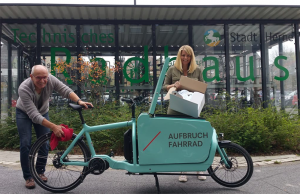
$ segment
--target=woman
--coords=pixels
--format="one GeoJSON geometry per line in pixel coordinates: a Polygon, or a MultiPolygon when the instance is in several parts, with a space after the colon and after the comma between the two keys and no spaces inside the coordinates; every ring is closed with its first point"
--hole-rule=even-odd
{"type": "MultiPolygon", "coordinates": [[[[163,89],[168,91],[171,88],[175,86],[176,90],[181,90],[180,86],[181,86],[179,81],[181,76],[186,76],[193,79],[203,82],[203,76],[202,71],[203,71],[196,63],[194,54],[193,50],[190,46],[186,45],[184,45],[179,49],[175,63],[175,65],[170,67],[167,72],[165,78],[164,82],[163,89]]],[[[173,110],[168,107],[168,109],[167,114],[172,115],[182,115],[182,113],[173,110]]],[[[181,175],[179,178],[180,183],[181,182],[185,182],[187,181],[187,177],[185,175],[181,175]]],[[[198,176],[199,181],[200,180],[206,180],[206,176],[198,176]]],[[[196,172],[199,174],[204,174],[201,172],[196,172]]]]}

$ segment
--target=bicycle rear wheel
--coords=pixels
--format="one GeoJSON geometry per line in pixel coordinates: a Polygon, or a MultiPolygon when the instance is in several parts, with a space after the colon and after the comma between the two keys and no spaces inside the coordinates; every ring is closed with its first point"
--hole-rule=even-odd
{"type": "Polygon", "coordinates": [[[238,145],[234,143],[230,142],[231,143],[219,144],[221,150],[223,148],[227,155],[228,162],[231,167],[226,167],[224,162],[222,161],[219,153],[217,151],[216,153],[213,164],[208,168],[208,172],[215,181],[220,184],[227,187],[238,187],[248,182],[251,177],[253,173],[253,163],[251,158],[249,154],[245,149],[238,145]]]}
{"type": "MultiPolygon", "coordinates": [[[[88,168],[83,166],[79,166],[63,165],[59,162],[62,155],[66,149],[72,141],[64,142],[60,142],[58,146],[53,150],[51,152],[50,145],[50,139],[52,132],[51,132],[39,138],[35,144],[31,147],[29,158],[29,166],[31,174],[37,184],[46,190],[57,193],[58,192],[66,192],[75,188],[82,182],[85,176],[81,174],[88,170],[88,168]],[[44,174],[48,178],[47,182],[42,181],[39,176],[39,174],[44,174]]],[[[62,160],[65,161],[78,161],[85,162],[90,159],[90,154],[88,148],[82,140],[79,140],[75,145],[71,152],[62,160]]],[[[73,141],[77,135],[73,135],[72,139],[73,141]]]]}

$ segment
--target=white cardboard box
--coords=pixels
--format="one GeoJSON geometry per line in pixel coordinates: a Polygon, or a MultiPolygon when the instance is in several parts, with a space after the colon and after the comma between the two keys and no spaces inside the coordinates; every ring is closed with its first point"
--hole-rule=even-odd
{"type": "Polygon", "coordinates": [[[204,83],[199,81],[194,80],[190,78],[184,77],[182,76],[179,82],[180,82],[181,86],[181,89],[185,89],[191,92],[194,92],[190,100],[186,100],[175,95],[171,93],[170,96],[170,108],[174,110],[193,117],[198,118],[202,110],[205,103],[205,94],[204,94],[206,90],[207,84],[204,83]]]}
{"type": "Polygon", "coordinates": [[[199,92],[194,92],[191,97],[190,101],[184,99],[179,97],[172,94],[170,96],[170,108],[174,110],[193,117],[197,118],[200,114],[205,103],[205,95],[199,92]]]}

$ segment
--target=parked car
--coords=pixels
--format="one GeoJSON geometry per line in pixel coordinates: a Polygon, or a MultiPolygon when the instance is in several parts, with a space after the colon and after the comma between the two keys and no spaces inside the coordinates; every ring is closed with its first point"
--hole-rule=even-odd
{"type": "Polygon", "coordinates": [[[11,107],[12,105],[12,107],[16,107],[17,101],[17,100],[12,99],[11,107]]]}
{"type": "Polygon", "coordinates": [[[293,106],[298,104],[297,90],[296,92],[293,96],[292,103],[293,106]]]}
{"type": "Polygon", "coordinates": [[[295,95],[297,95],[297,90],[293,91],[289,93],[286,95],[285,96],[285,106],[292,106],[293,104],[293,100],[295,95]]]}

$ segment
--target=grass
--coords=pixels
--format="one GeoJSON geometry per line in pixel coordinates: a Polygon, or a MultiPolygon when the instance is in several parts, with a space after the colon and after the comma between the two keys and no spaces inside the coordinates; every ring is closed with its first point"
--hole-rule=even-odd
{"type": "Polygon", "coordinates": [[[281,164],[281,162],[279,161],[275,161],[274,164],[281,164]]]}
{"type": "Polygon", "coordinates": [[[267,160],[263,160],[267,162],[272,161],[269,159],[265,159],[267,160]]]}

